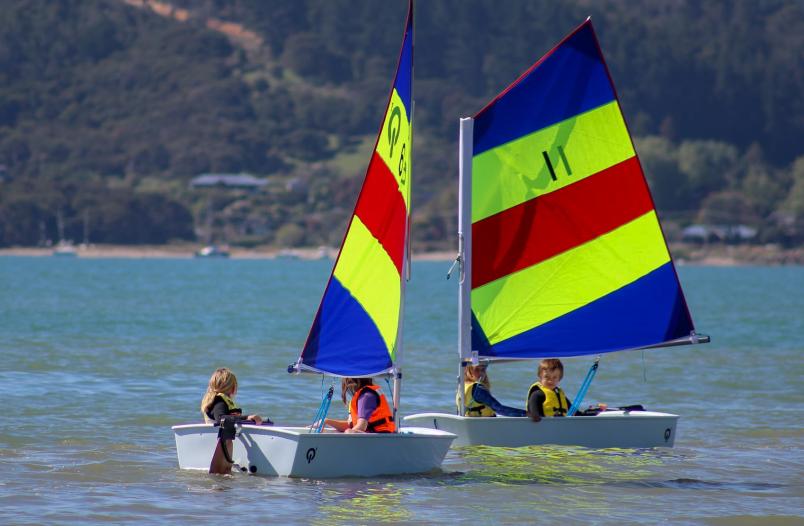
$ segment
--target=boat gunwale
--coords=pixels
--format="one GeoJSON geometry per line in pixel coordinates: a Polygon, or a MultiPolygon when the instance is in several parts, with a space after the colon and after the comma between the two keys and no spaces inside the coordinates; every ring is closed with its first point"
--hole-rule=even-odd
{"type": "MultiPolygon", "coordinates": [[[[243,431],[263,431],[259,434],[279,435],[287,437],[370,437],[374,439],[388,439],[392,437],[402,437],[409,439],[433,438],[454,440],[458,436],[447,431],[423,427],[410,426],[402,427],[398,433],[344,433],[333,430],[326,430],[321,433],[310,433],[309,428],[301,426],[277,426],[247,424],[240,426],[243,431]]],[[[197,427],[199,431],[208,430],[213,431],[216,427],[212,424],[198,423],[196,424],[182,424],[171,426],[174,433],[191,430],[197,427]]]]}
{"type": "MultiPolygon", "coordinates": [[[[605,411],[593,416],[565,417],[558,417],[554,418],[548,417],[542,419],[539,423],[544,422],[573,421],[589,421],[599,417],[607,420],[614,419],[620,420],[640,418],[641,419],[660,419],[671,418],[677,420],[681,417],[675,414],[650,411],[627,411],[615,410],[613,411],[605,411]]],[[[446,418],[457,421],[485,422],[506,421],[522,421],[529,420],[529,416],[521,417],[498,416],[484,418],[463,416],[449,413],[427,412],[404,416],[402,420],[407,420],[413,418],[446,418]]]]}

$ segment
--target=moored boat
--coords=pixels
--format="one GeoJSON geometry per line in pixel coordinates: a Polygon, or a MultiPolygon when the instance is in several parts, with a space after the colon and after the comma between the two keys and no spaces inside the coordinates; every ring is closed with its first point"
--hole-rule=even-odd
{"type": "Polygon", "coordinates": [[[195,252],[194,256],[197,258],[226,258],[230,257],[228,246],[214,245],[215,244],[206,246],[195,252]]]}

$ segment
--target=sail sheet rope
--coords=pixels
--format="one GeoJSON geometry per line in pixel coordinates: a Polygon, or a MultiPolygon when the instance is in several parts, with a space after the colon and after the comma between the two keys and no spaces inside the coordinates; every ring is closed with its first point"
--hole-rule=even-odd
{"type": "MultiPolygon", "coordinates": [[[[309,433],[321,433],[325,425],[325,420],[329,410],[334,392],[334,386],[331,384],[327,392],[323,397],[322,401],[311,425],[309,433]]],[[[323,386],[323,376],[322,378],[322,388],[323,386]]]]}
{"type": "Polygon", "coordinates": [[[600,357],[597,358],[590,368],[577,394],[574,398],[573,403],[566,416],[574,416],[581,404],[597,371],[599,365],[600,357]]]}

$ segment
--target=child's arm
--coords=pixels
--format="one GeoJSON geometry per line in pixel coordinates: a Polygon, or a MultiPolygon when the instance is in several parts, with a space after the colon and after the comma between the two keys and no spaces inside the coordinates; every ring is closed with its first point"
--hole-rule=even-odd
{"type": "Polygon", "coordinates": [[[349,429],[349,422],[346,420],[342,420],[327,418],[325,418],[324,422],[326,426],[327,425],[332,427],[338,431],[343,432],[349,429]]]}
{"type": "Polygon", "coordinates": [[[220,400],[216,401],[210,411],[212,418],[212,422],[216,423],[220,422],[221,418],[226,415],[229,414],[228,407],[224,401],[220,400]]]}
{"type": "Polygon", "coordinates": [[[528,401],[528,414],[534,422],[539,422],[544,415],[543,409],[543,405],[546,399],[544,394],[540,389],[535,389],[528,401]]]}
{"type": "Polygon", "coordinates": [[[494,412],[501,416],[522,417],[527,416],[526,411],[519,409],[507,406],[499,402],[485,387],[480,384],[475,384],[472,394],[473,398],[478,402],[490,407],[494,412]]]}

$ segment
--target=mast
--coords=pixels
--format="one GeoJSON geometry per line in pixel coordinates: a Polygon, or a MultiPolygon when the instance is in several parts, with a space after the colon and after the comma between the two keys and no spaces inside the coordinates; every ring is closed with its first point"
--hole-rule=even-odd
{"type": "MultiPolygon", "coordinates": [[[[395,351],[396,358],[393,369],[392,411],[394,422],[396,422],[401,394],[402,372],[402,355],[406,289],[407,281],[411,280],[411,255],[410,220],[412,213],[412,200],[409,200],[405,228],[405,239],[401,277],[401,298],[398,330],[395,351]]],[[[415,108],[415,104],[412,79],[414,75],[414,69],[411,61],[411,106],[410,125],[411,135],[408,173],[412,180],[412,173],[413,145],[412,136],[415,108]]],[[[409,17],[412,17],[412,0],[409,5],[409,17]]],[[[395,430],[399,431],[398,424],[395,430]]],[[[416,44],[414,39],[412,47],[416,44]]]]}
{"type": "Polygon", "coordinates": [[[458,313],[458,339],[459,361],[457,388],[461,403],[457,409],[459,416],[463,413],[462,408],[465,403],[465,391],[463,387],[465,360],[471,357],[471,270],[472,236],[471,200],[473,125],[473,118],[461,118],[459,130],[459,195],[458,218],[458,235],[460,266],[458,313]]]}
{"type": "MultiPolygon", "coordinates": [[[[397,416],[399,405],[401,391],[402,373],[402,358],[403,336],[405,302],[404,301],[406,285],[407,281],[405,271],[411,263],[407,257],[403,261],[403,269],[401,284],[401,297],[403,298],[400,305],[400,314],[395,349],[395,359],[392,371],[393,377],[392,411],[394,422],[397,422],[397,416]]],[[[396,427],[398,432],[399,426],[396,427]]]]}

